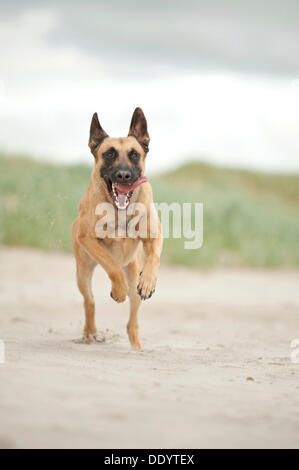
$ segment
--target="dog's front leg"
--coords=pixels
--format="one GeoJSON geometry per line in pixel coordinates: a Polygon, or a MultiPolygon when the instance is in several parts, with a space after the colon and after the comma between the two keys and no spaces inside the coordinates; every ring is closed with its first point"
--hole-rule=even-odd
{"type": "Polygon", "coordinates": [[[150,238],[142,240],[145,253],[145,257],[144,264],[142,271],[141,271],[137,288],[137,291],[142,299],[145,300],[151,297],[155,290],[157,279],[157,273],[160,262],[160,257],[162,249],[162,242],[163,244],[162,235],[157,238],[150,238]]]}
{"type": "Polygon", "coordinates": [[[101,245],[98,239],[91,237],[87,235],[79,235],[79,242],[83,247],[89,255],[93,259],[102,266],[108,275],[112,283],[111,293],[111,297],[117,302],[122,302],[125,300],[128,293],[128,287],[123,270],[120,267],[111,257],[101,245]]]}

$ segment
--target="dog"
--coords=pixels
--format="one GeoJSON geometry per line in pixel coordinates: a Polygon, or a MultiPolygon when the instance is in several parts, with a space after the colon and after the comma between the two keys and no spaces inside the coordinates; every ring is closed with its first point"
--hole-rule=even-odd
{"type": "Polygon", "coordinates": [[[96,265],[100,264],[106,272],[111,281],[111,297],[117,302],[124,302],[128,295],[130,302],[130,312],[127,331],[132,348],[136,350],[141,349],[137,316],[141,301],[150,298],[155,290],[162,246],[161,224],[154,208],[151,186],[144,174],[146,157],[149,150],[149,137],[145,115],[140,108],[136,108],[133,114],[127,137],[119,138],[109,137],[100,124],[97,113],[93,115],[90,128],[89,147],[94,157],[94,165],[89,186],[79,205],[79,214],[72,224],[72,241],[73,251],[76,261],[76,271],[78,288],[84,299],[85,321],[82,342],[89,343],[99,340],[95,322],[95,305],[91,285],[93,272],[96,265]],[[127,225],[133,218],[134,213],[129,215],[130,209],[136,203],[144,209],[139,211],[138,227],[140,222],[145,222],[146,232],[131,237],[125,224],[125,229],[120,236],[109,237],[109,227],[121,217],[127,225]],[[105,236],[97,234],[97,225],[102,219],[106,214],[105,230],[105,236]],[[101,214],[97,207],[107,207],[107,202],[112,209],[101,214]],[[144,262],[142,267],[143,250],[144,252],[144,262]],[[152,213],[155,217],[149,220],[152,213]]]}

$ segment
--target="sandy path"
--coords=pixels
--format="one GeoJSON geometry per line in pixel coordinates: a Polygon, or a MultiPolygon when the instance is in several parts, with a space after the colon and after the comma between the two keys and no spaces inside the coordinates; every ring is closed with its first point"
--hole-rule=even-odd
{"type": "Polygon", "coordinates": [[[72,256],[63,254],[49,254],[28,249],[0,248],[0,337],[6,344],[6,363],[0,365],[0,447],[98,447],[102,448],[147,447],[299,447],[299,365],[290,361],[290,341],[299,337],[299,272],[280,271],[276,272],[227,270],[218,270],[205,273],[178,268],[161,267],[158,287],[153,298],[142,305],[140,320],[144,352],[131,352],[125,332],[129,304],[118,305],[109,298],[109,282],[100,268],[95,272],[94,287],[97,304],[97,324],[106,336],[106,343],[87,345],[75,344],[71,339],[80,336],[83,323],[82,301],[74,283],[74,264],[72,256]]]}

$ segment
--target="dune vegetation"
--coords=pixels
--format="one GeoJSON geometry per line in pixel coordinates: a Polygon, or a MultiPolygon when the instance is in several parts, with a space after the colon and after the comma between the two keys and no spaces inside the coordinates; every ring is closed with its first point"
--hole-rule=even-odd
{"type": "MultiPolygon", "coordinates": [[[[218,265],[230,266],[273,267],[292,267],[299,266],[299,175],[278,175],[216,167],[201,163],[193,162],[171,172],[151,178],[155,202],[202,202],[204,209],[204,242],[199,250],[184,250],[184,240],[171,238],[165,240],[163,260],[171,263],[202,267],[210,267],[218,265]]],[[[55,165],[39,162],[24,157],[0,156],[0,244],[30,246],[50,250],[71,251],[70,231],[72,220],[76,217],[79,202],[89,182],[91,167],[80,165],[75,166],[55,165]]]]}

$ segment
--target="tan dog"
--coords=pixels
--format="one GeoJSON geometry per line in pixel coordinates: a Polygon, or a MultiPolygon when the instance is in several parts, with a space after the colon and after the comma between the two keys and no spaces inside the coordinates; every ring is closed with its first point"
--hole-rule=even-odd
{"type": "Polygon", "coordinates": [[[130,343],[134,349],[141,349],[138,329],[137,314],[142,299],[149,299],[155,289],[162,245],[161,227],[157,214],[154,224],[154,238],[150,232],[150,213],[153,203],[151,186],[144,176],[145,160],[148,150],[149,138],[145,116],[140,108],[136,108],[133,115],[128,136],[123,138],[110,138],[100,125],[97,114],[93,115],[90,130],[89,146],[94,157],[94,166],[89,187],[80,202],[79,215],[72,225],[72,237],[73,251],[76,259],[78,287],[84,299],[85,321],[83,341],[88,343],[97,340],[95,320],[95,305],[91,285],[93,270],[98,263],[104,268],[112,283],[111,296],[116,302],[124,302],[128,294],[130,301],[130,315],[127,328],[130,343]],[[145,210],[140,212],[140,220],[147,222],[146,234],[134,238],[129,236],[126,227],[122,237],[109,237],[110,219],[118,220],[125,210],[125,219],[127,223],[132,219],[133,215],[127,215],[130,205],[137,202],[142,203],[145,210]],[[107,235],[99,237],[95,226],[103,216],[97,208],[100,203],[110,203],[113,208],[113,215],[106,223],[107,235]],[[143,248],[145,253],[144,265],[142,269],[142,258],[143,248]]]}

